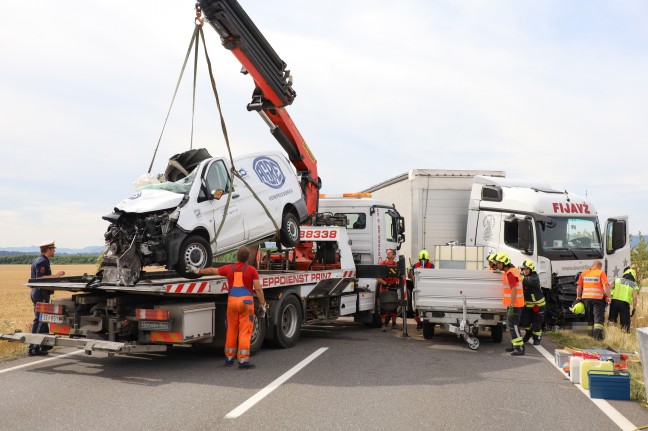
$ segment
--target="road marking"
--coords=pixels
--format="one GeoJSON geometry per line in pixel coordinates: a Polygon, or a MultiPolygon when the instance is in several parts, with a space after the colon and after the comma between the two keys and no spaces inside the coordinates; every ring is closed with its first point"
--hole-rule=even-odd
{"type": "Polygon", "coordinates": [[[253,396],[228,413],[224,418],[229,419],[234,419],[240,416],[284,383],[303,368],[319,356],[325,352],[328,348],[320,348],[281,376],[272,382],[253,396]]]}
{"type": "MultiPolygon", "coordinates": [[[[605,414],[621,429],[624,431],[632,431],[638,428],[633,424],[604,399],[591,398],[589,390],[584,389],[579,383],[574,385],[584,394],[605,414]]],[[[565,375],[562,369],[555,364],[555,359],[544,347],[533,345],[536,349],[564,375],[565,375]]]]}
{"type": "Polygon", "coordinates": [[[1,370],[0,369],[0,374],[6,373],[12,371],[13,371],[31,366],[36,365],[50,361],[60,359],[69,356],[77,354],[84,353],[82,349],[81,351],[76,351],[59,355],[36,361],[27,363],[17,366],[1,370]]]}

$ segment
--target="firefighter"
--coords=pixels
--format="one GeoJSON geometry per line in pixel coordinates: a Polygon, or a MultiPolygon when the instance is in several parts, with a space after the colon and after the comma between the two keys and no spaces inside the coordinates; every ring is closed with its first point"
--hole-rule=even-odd
{"type": "MultiPolygon", "coordinates": [[[[386,277],[377,279],[379,287],[379,292],[381,297],[389,291],[397,292],[399,285],[399,277],[386,277]]],[[[391,318],[392,321],[391,329],[398,329],[396,322],[397,312],[396,314],[396,309],[387,311],[381,308],[380,318],[383,323],[381,328],[382,332],[386,332],[387,326],[391,318]]],[[[399,264],[395,259],[396,255],[396,251],[392,249],[387,249],[386,253],[387,259],[378,263],[379,265],[396,266],[399,264]]]]}
{"type": "MultiPolygon", "coordinates": [[[[57,278],[65,275],[65,271],[60,271],[53,275],[51,270],[50,259],[54,257],[56,248],[54,241],[46,241],[39,245],[41,255],[32,261],[30,279],[41,278],[57,278]]],[[[49,333],[49,328],[47,322],[41,322],[39,318],[40,313],[36,311],[36,303],[41,302],[48,303],[52,292],[46,289],[32,288],[30,294],[30,298],[33,304],[34,310],[34,319],[32,324],[31,333],[49,333]]],[[[28,350],[28,356],[36,356],[47,355],[49,351],[53,347],[30,344],[28,350]]]]}
{"type": "Polygon", "coordinates": [[[260,305],[264,311],[267,307],[256,268],[247,264],[250,254],[248,247],[240,247],[236,254],[237,263],[216,268],[203,268],[189,267],[189,272],[201,275],[219,275],[227,277],[229,290],[227,306],[225,354],[225,366],[230,367],[234,364],[234,358],[238,358],[238,369],[250,369],[256,366],[249,362],[251,337],[254,324],[254,301],[253,294],[256,293],[260,305]]]}
{"type": "Polygon", "coordinates": [[[521,275],[519,271],[511,262],[509,255],[506,253],[499,253],[495,258],[498,264],[498,270],[503,273],[503,281],[502,298],[503,304],[507,309],[507,328],[511,337],[512,346],[506,349],[512,356],[520,356],[525,354],[524,342],[519,328],[520,320],[524,306],[524,296],[520,281],[521,275]]]}
{"type": "Polygon", "coordinates": [[[497,253],[492,253],[488,255],[487,259],[489,266],[489,270],[492,271],[499,271],[498,269],[497,260],[496,262],[497,253]]]}
{"type": "Polygon", "coordinates": [[[577,283],[577,301],[582,299],[585,305],[588,321],[588,326],[593,327],[592,336],[596,339],[601,341],[604,337],[604,326],[606,302],[606,298],[609,298],[609,291],[608,280],[605,272],[601,270],[602,266],[601,261],[595,261],[590,269],[584,271],[579,277],[577,283]]]}
{"type": "Polygon", "coordinates": [[[546,306],[546,302],[541,287],[538,275],[535,271],[535,264],[530,260],[524,260],[522,267],[523,278],[522,282],[525,306],[522,317],[522,326],[524,326],[526,331],[523,340],[524,344],[533,337],[533,345],[541,345],[542,325],[544,318],[546,306]]]}
{"type": "Polygon", "coordinates": [[[630,332],[631,317],[634,316],[640,287],[636,281],[636,271],[627,266],[624,271],[622,278],[615,278],[614,283],[610,285],[611,289],[611,298],[609,314],[609,323],[616,324],[618,316],[620,319],[621,329],[627,333],[630,332]],[[629,310],[632,305],[632,311],[629,310]]]}
{"type": "MultiPolygon", "coordinates": [[[[429,252],[424,249],[419,252],[418,258],[420,260],[408,269],[408,275],[410,279],[413,283],[413,269],[420,268],[435,268],[433,263],[429,257],[429,252]]],[[[418,311],[416,311],[415,320],[417,324],[416,329],[421,331],[422,327],[422,322],[419,315],[418,316],[418,311]]]]}

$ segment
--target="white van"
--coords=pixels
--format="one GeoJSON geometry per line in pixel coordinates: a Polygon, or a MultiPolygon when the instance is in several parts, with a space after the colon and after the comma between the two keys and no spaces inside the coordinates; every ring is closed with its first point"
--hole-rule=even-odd
{"type": "Polygon", "coordinates": [[[103,282],[131,286],[138,280],[142,266],[161,265],[172,268],[185,277],[193,277],[186,272],[187,265],[202,267],[211,266],[213,256],[232,251],[242,245],[273,239],[288,247],[295,246],[299,241],[299,224],[307,218],[306,205],[296,176],[287,159],[279,152],[257,153],[234,158],[234,166],[241,178],[231,176],[229,159],[222,157],[211,157],[205,149],[198,149],[175,155],[170,161],[165,176],[167,181],[142,187],[133,195],[117,204],[112,214],[102,217],[111,223],[105,235],[108,251],[103,260],[103,282]]]}

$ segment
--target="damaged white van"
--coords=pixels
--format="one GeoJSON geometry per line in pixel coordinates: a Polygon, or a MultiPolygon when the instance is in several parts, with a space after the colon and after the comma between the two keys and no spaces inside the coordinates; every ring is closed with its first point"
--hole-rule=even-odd
{"type": "Polygon", "coordinates": [[[143,186],[134,194],[117,205],[112,214],[102,217],[111,223],[105,235],[107,250],[102,263],[102,283],[133,286],[139,278],[142,267],[149,265],[159,265],[174,269],[182,276],[193,277],[186,270],[188,265],[199,267],[211,266],[213,256],[229,252],[243,245],[271,239],[293,248],[300,240],[299,224],[309,216],[298,180],[288,160],[279,152],[257,153],[234,158],[234,166],[241,178],[231,176],[229,159],[222,157],[211,157],[205,148],[174,155],[170,160],[164,176],[165,182],[143,186]]]}

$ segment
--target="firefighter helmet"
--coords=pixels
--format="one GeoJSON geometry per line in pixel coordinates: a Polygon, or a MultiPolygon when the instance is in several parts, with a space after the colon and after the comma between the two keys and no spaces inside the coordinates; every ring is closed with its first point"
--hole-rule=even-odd
{"type": "Polygon", "coordinates": [[[420,251],[418,256],[419,258],[419,260],[424,260],[422,259],[429,260],[429,252],[426,250],[424,249],[420,251]]]}
{"type": "Polygon", "coordinates": [[[535,271],[535,267],[534,263],[530,260],[526,259],[528,260],[524,260],[522,264],[522,268],[525,269],[527,268],[531,270],[532,272],[535,271]]]}
{"type": "Polygon", "coordinates": [[[487,260],[489,262],[491,262],[496,263],[496,259],[497,253],[492,253],[488,255],[487,260]]]}
{"type": "Polygon", "coordinates": [[[584,302],[579,301],[571,307],[570,306],[570,310],[573,314],[577,315],[584,314],[585,312],[585,305],[582,303],[584,302]]]}
{"type": "Polygon", "coordinates": [[[507,253],[503,252],[498,254],[497,253],[496,259],[495,257],[496,262],[500,262],[504,264],[505,265],[510,265],[511,261],[509,256],[507,253]]]}
{"type": "Polygon", "coordinates": [[[632,281],[637,281],[637,274],[635,270],[631,268],[629,268],[625,270],[623,274],[624,278],[628,279],[629,278],[625,276],[627,275],[632,276],[632,281]]]}

